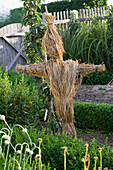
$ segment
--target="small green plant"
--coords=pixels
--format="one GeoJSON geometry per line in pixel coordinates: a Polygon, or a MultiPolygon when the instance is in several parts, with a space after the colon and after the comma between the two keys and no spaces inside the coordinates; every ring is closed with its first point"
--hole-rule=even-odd
{"type": "Polygon", "coordinates": [[[106,88],[104,87],[99,87],[98,90],[106,90],[106,88]]]}

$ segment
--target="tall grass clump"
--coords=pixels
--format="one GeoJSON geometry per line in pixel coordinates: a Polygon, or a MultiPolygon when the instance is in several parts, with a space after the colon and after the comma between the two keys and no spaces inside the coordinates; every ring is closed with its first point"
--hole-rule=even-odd
{"type": "Polygon", "coordinates": [[[69,26],[69,31],[67,31],[67,35],[64,38],[64,46],[66,53],[65,52],[64,57],[65,59],[69,58],[69,54],[73,60],[77,59],[81,59],[81,62],[92,63],[99,64],[103,62],[104,62],[107,68],[109,69],[113,67],[113,29],[112,25],[110,21],[112,17],[107,20],[109,21],[103,20],[102,22],[95,19],[92,20],[90,24],[87,24],[87,22],[74,21],[76,20],[72,19],[71,20],[69,26]]]}

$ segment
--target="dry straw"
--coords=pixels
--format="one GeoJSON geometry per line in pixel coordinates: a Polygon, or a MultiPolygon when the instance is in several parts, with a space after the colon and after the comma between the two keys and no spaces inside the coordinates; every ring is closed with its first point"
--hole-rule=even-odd
{"type": "Polygon", "coordinates": [[[54,24],[54,20],[55,20],[54,16],[50,15],[48,15],[47,7],[45,5],[46,15],[45,17],[44,17],[47,22],[47,29],[44,36],[42,43],[42,46],[44,50],[48,55],[54,59],[58,59],[59,58],[61,60],[63,60],[63,51],[64,53],[63,43],[60,36],[59,35],[57,31],[57,29],[55,25],[54,24]]]}

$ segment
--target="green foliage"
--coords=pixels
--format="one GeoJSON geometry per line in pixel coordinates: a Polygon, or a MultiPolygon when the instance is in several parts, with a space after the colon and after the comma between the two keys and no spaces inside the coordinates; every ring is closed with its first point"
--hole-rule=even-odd
{"type": "Polygon", "coordinates": [[[8,14],[4,19],[4,15],[3,17],[1,13],[0,20],[0,28],[9,24],[16,23],[22,23],[22,22],[23,8],[18,8],[10,10],[9,16],[8,14]]]}
{"type": "Polygon", "coordinates": [[[5,18],[2,16],[0,16],[0,28],[5,26],[9,24],[11,24],[10,18],[8,14],[5,18]]]}
{"type": "MultiPolygon", "coordinates": [[[[106,6],[106,4],[107,0],[98,1],[96,0],[80,0],[82,1],[78,0],[72,0],[71,2],[65,1],[59,1],[53,2],[46,4],[49,12],[54,13],[52,12],[66,11],[67,9],[70,10],[77,10],[85,8],[88,6],[91,8],[95,7],[98,6],[96,7],[102,6],[106,6]]],[[[45,4],[42,4],[41,7],[41,11],[42,13],[45,12],[45,7],[44,9],[45,4]]]]}
{"type": "MultiPolygon", "coordinates": [[[[49,162],[52,169],[55,168],[58,170],[63,170],[63,151],[62,147],[64,146],[68,147],[67,162],[67,169],[71,170],[75,169],[79,169],[83,170],[83,164],[81,161],[85,154],[85,148],[84,143],[81,138],[79,141],[75,136],[74,140],[70,134],[68,137],[63,134],[59,134],[55,136],[48,130],[47,133],[44,128],[42,131],[37,131],[39,130],[33,127],[31,127],[28,129],[28,133],[30,137],[32,142],[36,144],[36,146],[38,146],[38,142],[37,138],[42,138],[43,140],[41,144],[41,148],[42,162],[43,164],[47,165],[48,163],[49,162]]],[[[113,167],[113,156],[112,147],[111,149],[108,145],[107,147],[107,138],[104,145],[101,145],[102,149],[102,154],[103,160],[102,158],[103,168],[107,167],[112,169],[113,167]]],[[[14,146],[19,143],[21,144],[24,142],[30,144],[27,136],[26,133],[22,133],[22,132],[21,128],[14,128],[13,133],[12,139],[11,141],[13,146],[14,146]]],[[[89,155],[90,153],[90,161],[91,161],[90,165],[90,169],[93,169],[94,165],[94,161],[93,157],[95,156],[99,157],[98,147],[97,142],[94,138],[93,141],[89,144],[88,153],[89,155]]],[[[32,157],[33,160],[34,158],[37,153],[38,152],[34,150],[32,157]]],[[[0,129],[5,126],[4,124],[0,124],[0,129]]],[[[1,161],[3,161],[3,157],[0,157],[0,161],[1,161]]],[[[99,160],[98,158],[97,164],[99,167],[99,160]]],[[[10,150],[11,155],[13,156],[12,150],[10,150]]],[[[2,163],[0,162],[0,165],[4,163],[2,162],[2,163]]],[[[3,145],[4,147],[4,142],[3,145]]]]}
{"type": "Polygon", "coordinates": [[[14,71],[4,72],[1,71],[0,74],[0,113],[6,116],[6,121],[7,119],[9,123],[15,123],[19,122],[21,124],[28,124],[26,125],[36,124],[39,119],[41,119],[41,121],[44,117],[45,109],[48,109],[47,100],[47,92],[45,95],[45,91],[44,87],[48,86],[46,82],[41,83],[42,80],[41,79],[37,79],[37,80],[31,76],[23,74],[21,74],[17,75],[14,71]]]}
{"type": "Polygon", "coordinates": [[[33,63],[35,63],[38,59],[40,62],[42,61],[40,57],[44,51],[42,48],[41,44],[43,36],[45,32],[46,26],[41,23],[42,21],[41,16],[43,15],[39,12],[36,11],[41,8],[39,0],[22,0],[23,2],[24,7],[23,24],[25,26],[29,25],[30,27],[30,31],[25,33],[25,36],[23,44],[24,45],[24,49],[26,53],[27,57],[27,61],[33,63]]]}
{"type": "Polygon", "coordinates": [[[113,46],[110,45],[113,43],[113,35],[112,31],[113,31],[111,24],[103,21],[103,23],[94,19],[91,24],[91,25],[86,24],[88,23],[82,23],[78,21],[76,22],[73,20],[70,21],[69,30],[67,33],[67,37],[64,37],[64,47],[67,53],[64,57],[67,59],[69,55],[67,55],[68,53],[71,54],[73,60],[74,59],[81,59],[81,62],[83,62],[99,64],[103,62],[104,62],[107,68],[109,69],[113,67],[113,46]]]}
{"type": "Polygon", "coordinates": [[[107,70],[103,72],[92,73],[88,75],[87,74],[84,78],[83,76],[82,84],[91,85],[105,85],[109,83],[113,78],[113,70],[107,71],[107,70]]]}
{"type": "Polygon", "coordinates": [[[75,124],[78,127],[86,129],[84,128],[90,128],[100,130],[109,131],[113,131],[113,105],[104,104],[94,103],[75,102],[74,105],[75,124]]]}
{"type": "Polygon", "coordinates": [[[11,23],[22,23],[22,22],[23,8],[21,7],[22,8],[18,8],[10,10],[10,19],[11,23]]]}

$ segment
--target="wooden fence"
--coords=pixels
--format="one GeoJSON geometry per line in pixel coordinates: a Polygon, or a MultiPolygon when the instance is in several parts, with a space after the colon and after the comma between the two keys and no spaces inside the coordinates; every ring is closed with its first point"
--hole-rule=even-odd
{"type": "Polygon", "coordinates": [[[7,65],[7,70],[14,69],[17,63],[20,64],[26,64],[26,57],[25,53],[22,52],[22,47],[21,45],[24,39],[23,34],[24,36],[25,32],[29,31],[29,27],[22,27],[22,24],[20,23],[16,23],[18,24],[11,24],[4,27],[0,29],[0,65],[2,65],[2,69],[5,70],[7,65]]]}
{"type": "Polygon", "coordinates": [[[106,20],[108,19],[110,14],[110,9],[113,7],[111,6],[110,6],[106,8],[104,7],[100,7],[88,9],[81,9],[77,12],[79,13],[77,15],[76,10],[72,11],[65,11],[50,13],[51,14],[55,16],[56,20],[55,21],[55,25],[56,23],[58,30],[58,32],[63,38],[63,34],[65,34],[65,30],[69,28],[68,27],[70,21],[69,17],[70,19],[70,15],[73,11],[76,15],[74,16],[77,16],[75,21],[77,20],[81,22],[88,22],[86,23],[90,25],[92,20],[94,19],[104,21],[102,20],[106,20]]]}
{"type": "MultiPolygon", "coordinates": [[[[1,64],[3,65],[2,68],[5,69],[7,65],[8,69],[8,70],[13,69],[14,69],[16,64],[26,64],[26,57],[25,53],[22,52],[22,47],[21,45],[24,39],[23,35],[27,32],[29,31],[29,27],[22,27],[22,24],[20,23],[16,23],[18,24],[11,24],[4,27],[0,29],[0,66],[1,64]]],[[[76,13],[77,19],[81,22],[86,22],[86,21],[90,23],[93,18],[97,19],[98,20],[108,19],[109,18],[110,8],[111,8],[110,6],[107,10],[107,12],[104,7],[99,7],[101,8],[84,9],[80,9],[78,13],[78,11],[74,11],[76,13]]],[[[58,29],[58,31],[62,38],[63,38],[64,33],[66,33],[66,29],[68,29],[68,25],[70,20],[69,17],[70,13],[73,12],[73,11],[63,11],[55,13],[52,14],[56,17],[55,23],[58,29]]]]}
{"type": "MultiPolygon", "coordinates": [[[[84,19],[95,17],[102,17],[107,15],[107,17],[110,13],[110,9],[113,7],[111,6],[107,7],[100,7],[88,9],[80,9],[78,12],[78,17],[77,19],[81,20],[79,21],[84,21],[84,19]]],[[[67,11],[63,11],[51,13],[50,14],[54,15],[56,20],[65,20],[70,18],[70,13],[73,12],[78,11],[76,10],[69,10],[71,11],[65,10],[67,11]]]]}

